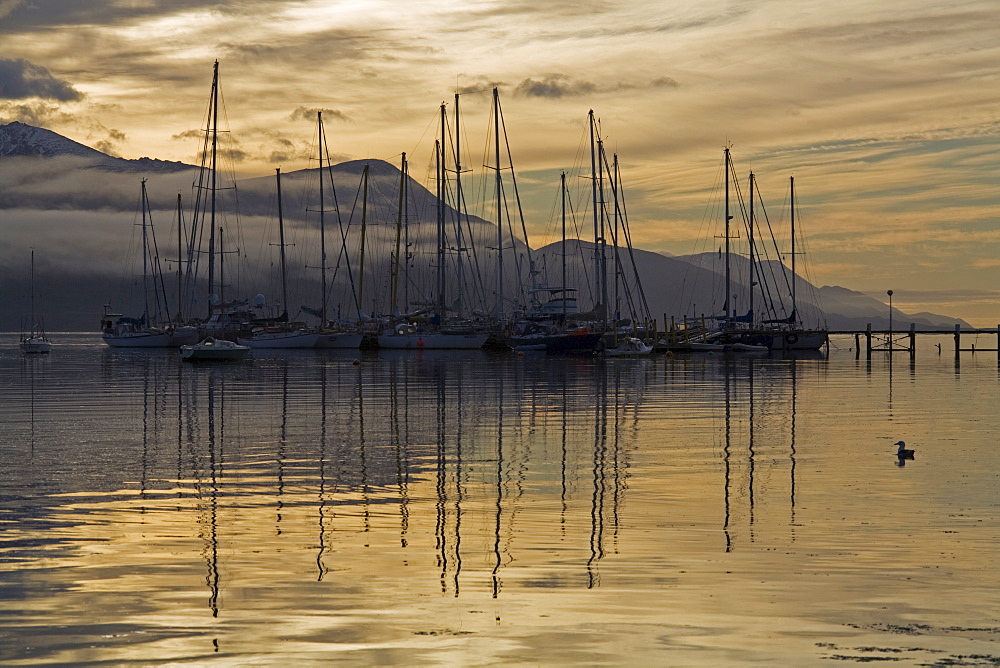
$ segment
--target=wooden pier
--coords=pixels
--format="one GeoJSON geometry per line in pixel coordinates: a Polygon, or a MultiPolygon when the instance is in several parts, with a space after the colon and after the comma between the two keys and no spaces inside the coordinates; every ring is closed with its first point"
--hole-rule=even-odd
{"type": "MultiPolygon", "coordinates": [[[[869,323],[865,331],[829,331],[830,335],[854,335],[856,358],[860,358],[863,336],[866,358],[870,360],[873,352],[886,352],[891,353],[908,352],[910,359],[914,359],[916,354],[916,336],[921,335],[952,336],[954,341],[954,354],[957,360],[961,352],[1000,352],[1000,324],[994,329],[961,329],[960,325],[955,325],[954,330],[917,330],[915,324],[911,323],[909,329],[901,330],[873,330],[869,323]],[[990,348],[978,347],[974,344],[969,347],[962,348],[962,336],[992,335],[996,337],[996,347],[990,348]]],[[[942,345],[937,344],[939,353],[942,345]]],[[[998,355],[998,364],[1000,364],[1000,355],[998,355]]]]}

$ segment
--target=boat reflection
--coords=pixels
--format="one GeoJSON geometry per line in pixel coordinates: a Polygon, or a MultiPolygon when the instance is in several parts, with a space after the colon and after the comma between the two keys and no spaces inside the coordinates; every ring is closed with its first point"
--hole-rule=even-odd
{"type": "MultiPolygon", "coordinates": [[[[722,367],[724,406],[721,430],[722,440],[724,491],[723,495],[725,551],[730,552],[736,548],[734,534],[745,530],[746,542],[755,543],[761,503],[768,509],[780,501],[780,469],[787,467],[787,524],[790,542],[794,542],[796,499],[796,456],[797,376],[802,360],[787,357],[780,365],[748,357],[740,360],[727,360],[722,367]]],[[[784,524],[779,515],[766,517],[768,522],[784,524]]],[[[775,533],[771,524],[768,534],[772,539],[775,533]]]]}
{"type": "Polygon", "coordinates": [[[621,554],[623,525],[648,522],[643,504],[623,516],[635,468],[670,465],[670,445],[658,450],[642,434],[650,415],[681,416],[702,430],[718,425],[723,551],[754,543],[763,521],[772,537],[776,521],[794,529],[796,496],[796,377],[802,361],[747,358],[647,359],[611,365],[588,359],[516,360],[482,351],[426,354],[349,355],[261,355],[245,367],[191,367],[166,354],[117,356],[104,368],[110,383],[127,367],[143,384],[140,500],[155,508],[164,476],[159,452],[166,437],[176,440],[176,463],[171,474],[175,513],[194,515],[212,618],[223,614],[225,592],[242,580],[241,569],[261,569],[264,556],[308,551],[313,582],[342,584],[373,564],[386,573],[406,572],[419,580],[433,573],[438,593],[460,598],[467,589],[498,599],[508,587],[602,587],[602,563],[621,554]],[[689,416],[693,394],[721,394],[718,410],[702,400],[689,416]],[[776,494],[782,489],[788,512],[775,516],[776,494]]]}

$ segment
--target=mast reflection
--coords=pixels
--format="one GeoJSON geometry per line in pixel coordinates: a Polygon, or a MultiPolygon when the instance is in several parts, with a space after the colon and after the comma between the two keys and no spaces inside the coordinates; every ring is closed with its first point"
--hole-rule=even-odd
{"type": "Polygon", "coordinates": [[[724,515],[722,523],[726,552],[734,551],[738,542],[738,528],[745,527],[748,543],[755,543],[759,529],[773,517],[768,511],[776,497],[768,493],[773,486],[777,468],[783,460],[787,462],[787,494],[788,518],[791,540],[795,538],[797,490],[796,470],[798,453],[796,440],[797,436],[798,369],[802,361],[793,358],[782,360],[783,364],[751,358],[736,359],[721,362],[723,402],[722,432],[723,504],[724,515]],[[787,455],[767,454],[780,442],[787,442],[787,455]],[[736,455],[745,441],[745,458],[736,455]],[[745,373],[738,373],[740,364],[745,366],[745,373]]]}

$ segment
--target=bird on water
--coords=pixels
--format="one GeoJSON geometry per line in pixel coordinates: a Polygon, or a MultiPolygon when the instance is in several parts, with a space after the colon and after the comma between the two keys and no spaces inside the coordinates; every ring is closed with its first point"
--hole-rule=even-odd
{"type": "Polygon", "coordinates": [[[898,446],[897,455],[899,458],[906,459],[914,459],[914,449],[905,449],[905,442],[901,440],[894,444],[898,446]]]}

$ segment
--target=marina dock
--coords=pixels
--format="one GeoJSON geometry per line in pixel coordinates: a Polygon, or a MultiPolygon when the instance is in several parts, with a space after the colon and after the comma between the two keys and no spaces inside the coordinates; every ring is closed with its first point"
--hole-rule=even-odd
{"type": "MultiPolygon", "coordinates": [[[[897,330],[873,330],[870,323],[864,331],[847,330],[843,331],[830,331],[829,335],[854,335],[856,358],[860,358],[862,346],[866,353],[866,358],[870,359],[873,352],[908,352],[911,359],[915,358],[917,335],[944,336],[952,337],[954,354],[957,359],[961,352],[1000,352],[1000,324],[995,328],[969,328],[963,329],[957,324],[953,330],[918,330],[912,322],[909,329],[897,330]],[[983,347],[978,345],[978,337],[985,335],[992,338],[989,344],[994,347],[983,347]],[[963,347],[962,337],[976,337],[977,341],[963,347]]],[[[941,344],[937,342],[939,352],[941,352],[941,344]]],[[[998,355],[998,364],[1000,364],[1000,355],[998,355]]]]}

